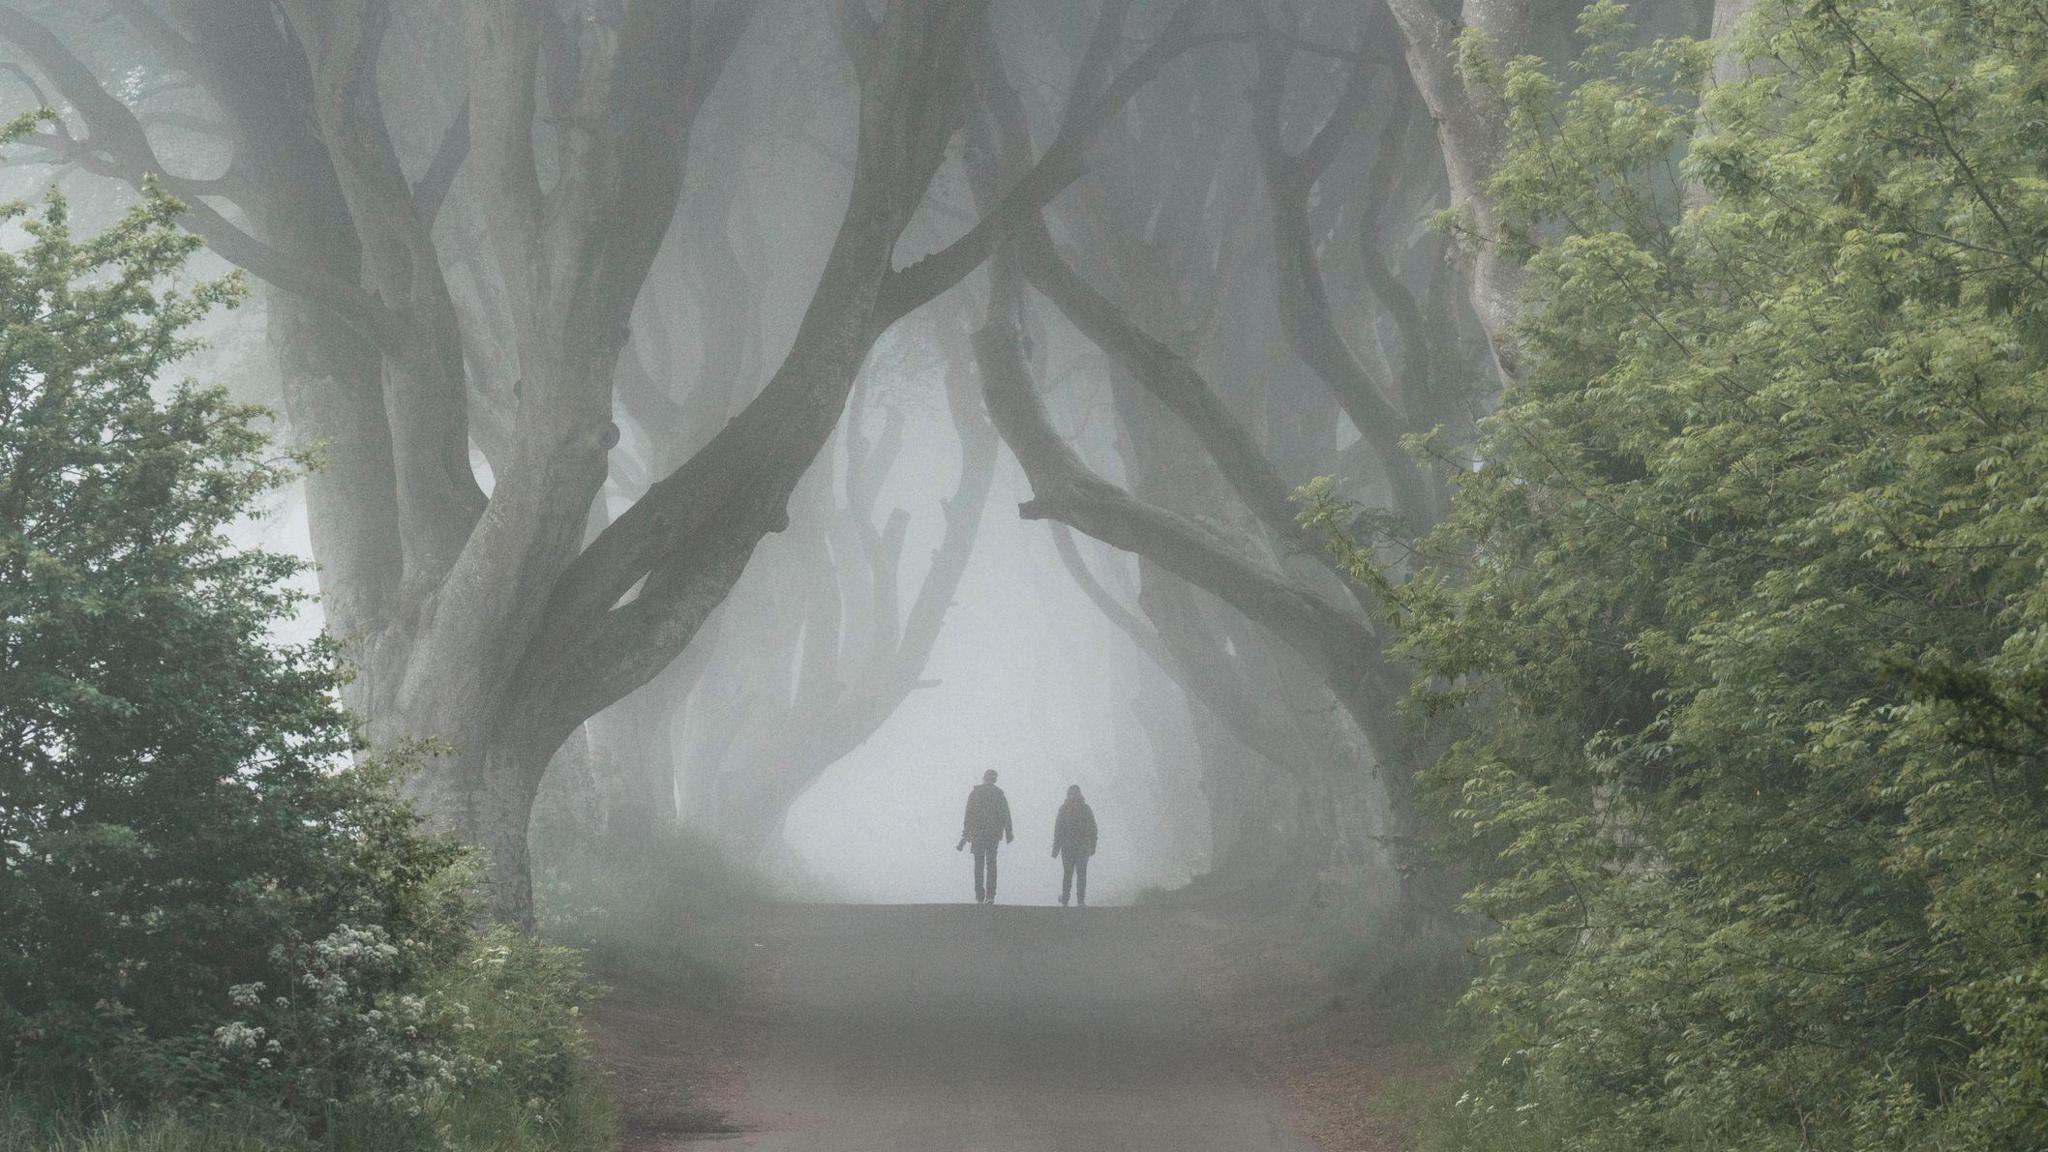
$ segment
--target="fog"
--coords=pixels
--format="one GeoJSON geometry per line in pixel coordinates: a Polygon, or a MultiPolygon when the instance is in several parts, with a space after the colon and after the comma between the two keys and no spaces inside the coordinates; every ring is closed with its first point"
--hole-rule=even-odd
{"type": "Polygon", "coordinates": [[[458,3],[382,6],[361,26],[302,5],[264,25],[235,21],[225,0],[161,24],[29,4],[1,29],[28,54],[14,106],[56,109],[5,178],[14,195],[61,191],[82,226],[106,227],[156,180],[193,206],[194,277],[244,276],[247,301],[205,319],[181,371],[272,410],[270,428],[312,466],[236,538],[305,558],[307,603],[278,637],[333,636],[356,674],[345,694],[372,757],[434,747],[405,786],[427,823],[485,848],[496,910],[531,919],[530,838],[545,854],[684,830],[786,895],[858,902],[957,902],[969,894],[969,859],[954,849],[969,788],[993,768],[1015,815],[1004,898],[1037,904],[1058,898],[1052,822],[1069,786],[1081,788],[1100,828],[1095,900],[1117,904],[1213,875],[1234,886],[1384,863],[1376,838],[1392,817],[1377,766],[1398,740],[1390,672],[1359,594],[1299,523],[1295,487],[1329,476],[1333,495],[1421,526],[1442,512],[1442,491],[1398,447],[1403,432],[1464,433],[1492,386],[1457,258],[1425,223],[1452,190],[1407,81],[1326,44],[1385,42],[1387,18],[1340,4],[1280,4],[1266,33],[1228,6],[1064,2],[1022,6],[730,3],[687,14],[566,3],[530,29],[458,3]],[[287,63],[237,88],[233,54],[287,63]],[[345,62],[353,35],[378,62],[368,74],[345,62]],[[664,80],[607,88],[603,70],[664,80]],[[230,53],[203,68],[179,43],[230,53]]]}
{"type": "Polygon", "coordinates": [[[668,1152],[704,1137],[775,1150],[1225,1152],[1723,1147],[1991,1151],[2048,1146],[2048,596],[2047,24],[2038,0],[0,0],[0,982],[0,1150],[245,1148],[316,1152],[668,1152]]]}
{"type": "MultiPolygon", "coordinates": [[[[1049,858],[1054,814],[1069,784],[1079,784],[1102,825],[1101,847],[1091,877],[1091,898],[1107,904],[1131,899],[1143,888],[1184,884],[1203,860],[1160,808],[1176,785],[1176,766],[1156,766],[1148,742],[1130,721],[1141,677],[1158,675],[1067,579],[1044,526],[1000,515],[1029,494],[1013,465],[999,469],[989,517],[925,676],[937,683],[914,694],[867,743],[833,767],[791,810],[784,835],[807,871],[836,896],[867,901],[958,901],[966,866],[953,850],[966,793],[986,769],[995,768],[1015,814],[1018,839],[1005,864],[1004,884],[1018,902],[1051,902],[1058,895],[1059,865],[1049,858]]],[[[931,452],[923,459],[906,458],[904,500],[915,501],[919,475],[942,476],[955,464],[947,428],[927,423],[931,452]]],[[[914,530],[906,554],[923,555],[936,529],[927,523],[925,540],[914,530]]]]}

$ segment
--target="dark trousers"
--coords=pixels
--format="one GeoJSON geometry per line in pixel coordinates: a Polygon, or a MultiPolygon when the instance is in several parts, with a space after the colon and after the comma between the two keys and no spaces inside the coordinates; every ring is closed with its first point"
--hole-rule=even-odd
{"type": "Polygon", "coordinates": [[[1063,873],[1061,900],[1062,905],[1067,904],[1070,893],[1084,906],[1086,901],[1087,875],[1089,856],[1069,852],[1062,855],[1063,873]]]}
{"type": "Polygon", "coordinates": [[[997,857],[999,842],[984,844],[976,843],[971,845],[974,861],[974,886],[977,901],[994,898],[996,894],[998,872],[997,857]]]}

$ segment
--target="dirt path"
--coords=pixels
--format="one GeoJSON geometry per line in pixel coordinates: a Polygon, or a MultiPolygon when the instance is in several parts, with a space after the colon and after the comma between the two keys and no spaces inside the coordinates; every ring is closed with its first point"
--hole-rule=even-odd
{"type": "Polygon", "coordinates": [[[1403,1048],[1374,1039],[1370,1021],[1343,1007],[1292,955],[1273,929],[1169,907],[1079,909],[918,905],[769,907],[754,914],[746,930],[752,962],[734,1005],[713,1013],[630,983],[617,985],[596,1012],[600,1049],[616,1078],[627,1124],[626,1152],[684,1152],[711,1146],[774,1152],[1394,1152],[1406,1146],[1412,1118],[1388,1112],[1381,1097],[1388,1085],[1428,1073],[1403,1048]]]}
{"type": "Polygon", "coordinates": [[[701,1033],[682,1039],[694,1026],[622,991],[599,1012],[606,1057],[617,1071],[637,1152],[700,1146],[702,1140],[762,1152],[1168,1152],[1308,1152],[1276,1097],[1262,1088],[1238,1033],[1203,1007],[1203,992],[1176,959],[1187,956],[1190,925],[1170,911],[1136,908],[1080,909],[922,905],[918,906],[794,906],[763,910],[749,932],[760,960],[751,971],[744,1022],[701,1023],[701,1033]],[[663,1108],[662,1083],[692,1089],[698,1104],[663,1108]],[[714,1134],[703,1111],[707,1097],[732,1132],[714,1134]]]}

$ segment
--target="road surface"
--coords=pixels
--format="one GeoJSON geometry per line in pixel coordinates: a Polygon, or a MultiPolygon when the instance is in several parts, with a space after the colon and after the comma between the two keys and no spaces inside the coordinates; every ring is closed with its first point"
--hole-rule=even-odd
{"type": "Polygon", "coordinates": [[[799,906],[766,911],[754,932],[763,961],[754,993],[762,1006],[734,1121],[744,1131],[723,1138],[720,1146],[778,1152],[1309,1152],[1288,1132],[1284,1110],[1259,1090],[1246,1069],[1245,1056],[1181,972],[1190,934],[1173,913],[1146,908],[923,906],[799,906]]]}

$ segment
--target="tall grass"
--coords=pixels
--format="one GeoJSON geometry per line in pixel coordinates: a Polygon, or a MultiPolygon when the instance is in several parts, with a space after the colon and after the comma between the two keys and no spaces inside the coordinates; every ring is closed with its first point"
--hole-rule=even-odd
{"type": "Polygon", "coordinates": [[[141,1113],[118,1109],[81,1119],[64,1110],[45,1108],[21,1096],[0,1094],[0,1152],[598,1152],[617,1147],[617,1122],[609,1092],[596,1069],[587,1064],[578,1067],[574,1082],[541,1114],[508,1083],[492,1082],[444,1098],[415,1117],[371,1108],[347,1109],[331,1117],[324,1131],[316,1136],[273,1112],[228,1107],[157,1110],[141,1113]]]}
{"type": "Polygon", "coordinates": [[[525,1113],[527,1102],[514,1099],[504,1084],[449,1098],[417,1117],[363,1109],[334,1116],[325,1132],[314,1137],[273,1113],[226,1108],[177,1111],[167,1108],[145,1113],[116,1110],[80,1120],[61,1110],[45,1109],[19,1096],[0,1095],[0,1152],[595,1152],[616,1147],[615,1121],[608,1098],[593,1069],[571,1095],[556,1103],[567,1123],[538,1123],[525,1113]]]}
{"type": "Polygon", "coordinates": [[[304,1142],[283,1136],[272,1123],[246,1116],[183,1117],[167,1111],[140,1117],[123,1112],[105,1114],[90,1122],[73,1121],[10,1096],[0,1096],[0,1152],[279,1152],[309,1147],[304,1142]]]}

